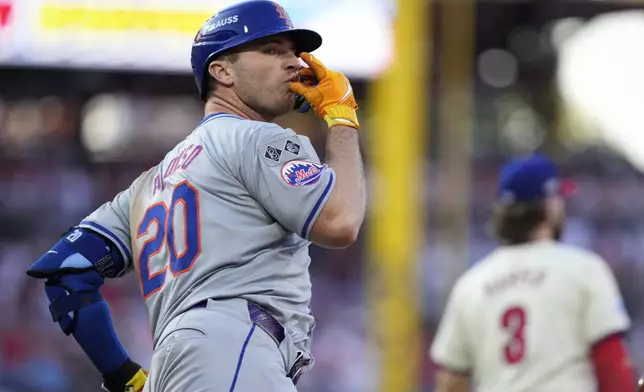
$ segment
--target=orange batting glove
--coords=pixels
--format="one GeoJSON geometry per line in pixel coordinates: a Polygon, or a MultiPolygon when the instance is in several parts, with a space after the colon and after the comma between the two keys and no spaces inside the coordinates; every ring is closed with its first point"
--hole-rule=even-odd
{"type": "Polygon", "coordinates": [[[317,115],[325,120],[329,127],[340,125],[352,127],[356,129],[360,128],[356,112],[358,108],[351,85],[349,81],[344,74],[330,70],[323,65],[320,61],[309,53],[303,52],[299,57],[311,68],[305,68],[300,71],[301,78],[306,83],[291,83],[291,91],[304,97],[315,111],[317,115]],[[319,83],[314,87],[310,82],[312,75],[319,83]]]}

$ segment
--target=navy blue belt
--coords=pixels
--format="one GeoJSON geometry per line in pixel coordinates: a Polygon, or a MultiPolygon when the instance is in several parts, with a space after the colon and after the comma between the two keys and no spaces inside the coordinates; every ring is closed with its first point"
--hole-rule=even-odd
{"type": "MultiPolygon", "coordinates": [[[[268,334],[277,343],[278,347],[285,338],[285,331],[281,324],[266,310],[257,304],[247,301],[250,320],[268,334]]],[[[294,364],[287,375],[296,385],[299,379],[303,367],[308,364],[308,360],[304,359],[301,353],[299,353],[294,364]]],[[[197,308],[207,308],[207,300],[204,300],[195,305],[192,309],[197,308]]]]}

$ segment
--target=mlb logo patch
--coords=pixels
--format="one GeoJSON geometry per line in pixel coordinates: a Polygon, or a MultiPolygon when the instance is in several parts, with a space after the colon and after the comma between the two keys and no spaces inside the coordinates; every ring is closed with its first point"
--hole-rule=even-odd
{"type": "Polygon", "coordinates": [[[297,187],[315,184],[319,181],[323,172],[326,167],[325,165],[303,160],[293,160],[284,164],[281,170],[281,174],[284,181],[290,186],[297,187]]]}
{"type": "Polygon", "coordinates": [[[299,155],[300,149],[300,145],[288,139],[284,147],[284,150],[289,152],[295,155],[299,155]]]}

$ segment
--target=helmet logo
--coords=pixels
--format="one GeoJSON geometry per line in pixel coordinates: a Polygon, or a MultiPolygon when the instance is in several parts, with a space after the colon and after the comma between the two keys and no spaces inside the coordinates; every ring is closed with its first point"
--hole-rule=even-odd
{"type": "Polygon", "coordinates": [[[274,6],[280,18],[286,21],[286,23],[289,27],[293,27],[291,20],[289,16],[286,12],[279,4],[275,3],[273,3],[274,6]]]}

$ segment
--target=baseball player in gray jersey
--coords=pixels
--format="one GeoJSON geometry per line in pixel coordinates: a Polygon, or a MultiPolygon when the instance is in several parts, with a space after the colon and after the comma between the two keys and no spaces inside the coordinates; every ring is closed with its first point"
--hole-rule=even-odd
{"type": "Polygon", "coordinates": [[[206,116],[196,129],[126,190],[93,212],[28,269],[28,275],[44,280],[52,316],[66,334],[73,336],[102,374],[106,391],[173,391],[206,392],[294,391],[299,375],[312,365],[309,340],[315,323],[309,307],[311,296],[308,247],[311,242],[327,247],[346,247],[355,241],[365,213],[365,183],[358,141],[357,107],[349,81],[343,74],[329,70],[308,52],[321,46],[321,37],[313,31],[294,28],[285,10],[274,2],[259,0],[232,5],[211,17],[198,32],[193,46],[192,63],[199,92],[205,103],[206,116]],[[129,359],[114,331],[106,304],[98,292],[105,279],[121,276],[131,270],[138,275],[154,338],[154,352],[149,372],[129,359]],[[270,122],[293,109],[302,98],[328,125],[327,162],[321,163],[308,138],[270,122]],[[302,68],[300,59],[309,66],[302,68]]]}

